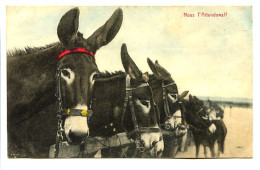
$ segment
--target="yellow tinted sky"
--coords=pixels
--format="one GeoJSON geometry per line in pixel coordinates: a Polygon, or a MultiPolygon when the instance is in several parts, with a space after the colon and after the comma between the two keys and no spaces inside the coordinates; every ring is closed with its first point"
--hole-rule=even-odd
{"type": "MultiPolygon", "coordinates": [[[[120,57],[120,49],[122,43],[126,43],[130,55],[142,71],[147,71],[151,72],[146,61],[147,56],[153,60],[158,60],[160,64],[166,68],[172,75],[173,79],[177,82],[180,91],[189,90],[191,94],[199,96],[226,97],[241,97],[252,98],[252,7],[121,7],[124,13],[124,18],[122,26],[118,34],[112,42],[98,51],[96,55],[97,64],[101,71],[108,70],[108,71],[123,70],[120,57]],[[222,13],[227,12],[227,16],[219,18],[197,17],[197,12],[214,13],[222,13]],[[195,17],[184,17],[184,13],[195,14],[195,17]]],[[[15,47],[20,48],[27,46],[40,46],[58,41],[56,31],[59,20],[63,14],[72,7],[7,7],[7,50],[11,50],[15,47]]],[[[92,34],[99,26],[103,25],[117,7],[80,7],[80,23],[79,30],[83,33],[85,38],[92,34]]]]}

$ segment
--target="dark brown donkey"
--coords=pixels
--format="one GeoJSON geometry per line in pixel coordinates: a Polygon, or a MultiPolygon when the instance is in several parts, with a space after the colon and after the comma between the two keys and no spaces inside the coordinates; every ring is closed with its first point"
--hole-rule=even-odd
{"type": "Polygon", "coordinates": [[[224,153],[224,146],[225,138],[227,133],[227,129],[223,121],[221,120],[214,120],[210,121],[207,113],[204,106],[203,102],[200,100],[195,96],[189,95],[189,100],[182,100],[182,103],[185,109],[185,118],[189,126],[189,128],[192,132],[196,148],[196,156],[198,159],[200,145],[203,145],[204,149],[204,154],[206,158],[207,156],[207,152],[206,147],[209,147],[211,152],[211,157],[213,158],[216,156],[214,148],[215,143],[217,142],[218,144],[218,152],[217,156],[219,156],[220,152],[224,153]]]}
{"type": "Polygon", "coordinates": [[[184,121],[184,116],[182,112],[180,102],[188,93],[188,90],[179,95],[177,85],[171,76],[171,74],[156,61],[154,64],[148,57],[147,61],[149,66],[152,70],[153,74],[149,76],[149,83],[151,86],[153,91],[155,102],[158,106],[160,113],[160,124],[162,129],[169,133],[164,135],[164,146],[163,157],[172,158],[177,154],[180,148],[179,148],[182,138],[185,134],[187,130],[184,121]]]}
{"type": "Polygon", "coordinates": [[[128,54],[126,45],[123,43],[121,50],[121,59],[126,73],[122,72],[118,72],[113,74],[107,73],[103,73],[97,74],[93,90],[93,116],[89,119],[90,136],[98,136],[109,137],[118,133],[126,132],[129,138],[135,141],[136,145],[134,145],[132,149],[128,149],[129,153],[122,155],[121,148],[117,149],[112,148],[102,151],[102,157],[157,157],[161,155],[164,145],[161,131],[158,125],[158,113],[154,103],[152,90],[148,84],[149,77],[147,73],[142,73],[128,54]]]}
{"type": "Polygon", "coordinates": [[[10,54],[7,59],[7,93],[8,97],[7,101],[8,109],[8,157],[48,157],[49,146],[55,143],[56,133],[58,139],[62,138],[63,124],[66,137],[72,143],[79,138],[83,138],[89,135],[89,130],[87,121],[88,117],[74,116],[67,116],[63,122],[60,118],[57,130],[57,112],[66,109],[71,109],[71,114],[81,114],[84,116],[89,109],[90,105],[90,95],[94,81],[93,77],[98,71],[94,56],[97,50],[101,47],[108,44],[116,35],[122,25],[123,13],[121,9],[117,9],[104,25],[99,28],[87,39],[83,38],[83,34],[78,32],[79,20],[79,8],[73,8],[62,16],[58,25],[57,32],[60,42],[49,45],[45,47],[32,49],[28,48],[24,51],[17,51],[10,54]]]}

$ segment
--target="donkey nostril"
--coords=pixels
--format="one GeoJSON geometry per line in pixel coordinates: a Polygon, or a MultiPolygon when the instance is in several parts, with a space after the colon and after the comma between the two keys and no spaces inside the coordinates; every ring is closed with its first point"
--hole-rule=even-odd
{"type": "Polygon", "coordinates": [[[141,140],[140,142],[144,147],[145,145],[145,144],[144,140],[141,140]]]}
{"type": "Polygon", "coordinates": [[[186,126],[184,125],[180,125],[180,129],[183,130],[187,129],[186,128],[186,126]]]}
{"type": "Polygon", "coordinates": [[[177,99],[177,94],[170,94],[172,98],[173,97],[175,99],[177,99]]]}
{"type": "Polygon", "coordinates": [[[157,152],[157,156],[159,156],[162,152],[162,150],[161,150],[157,152]]]}
{"type": "Polygon", "coordinates": [[[157,143],[157,141],[153,141],[152,143],[152,147],[156,147],[155,146],[157,143]]]}
{"type": "Polygon", "coordinates": [[[74,133],[70,131],[69,136],[70,139],[72,143],[77,144],[81,143],[83,139],[83,137],[79,136],[78,136],[74,133]]]}

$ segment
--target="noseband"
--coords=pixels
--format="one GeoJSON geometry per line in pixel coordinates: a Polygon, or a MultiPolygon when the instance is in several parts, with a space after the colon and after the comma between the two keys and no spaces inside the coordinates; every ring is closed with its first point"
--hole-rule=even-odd
{"type": "Polygon", "coordinates": [[[61,93],[61,70],[58,69],[57,72],[57,92],[56,97],[58,98],[59,104],[59,108],[58,113],[62,116],[79,116],[88,117],[88,118],[92,116],[93,114],[93,112],[91,108],[91,103],[92,103],[90,100],[90,105],[88,105],[89,110],[82,109],[78,109],[66,108],[68,109],[63,108],[62,98],[61,93]]]}
{"type": "MultiPolygon", "coordinates": [[[[91,105],[92,101],[90,101],[90,105],[88,106],[88,110],[82,109],[63,108],[62,98],[61,93],[61,70],[57,69],[59,68],[57,67],[56,75],[57,87],[57,91],[55,95],[57,97],[58,101],[58,108],[57,117],[58,127],[56,136],[55,151],[55,158],[58,157],[59,149],[60,145],[61,145],[64,138],[63,137],[64,130],[63,125],[63,121],[65,116],[80,116],[87,117],[87,121],[93,114],[93,110],[92,112],[91,105]]],[[[70,49],[66,50],[59,54],[57,58],[60,59],[64,56],[68,54],[75,53],[83,53],[87,54],[91,56],[95,59],[95,57],[93,53],[87,49],[78,47],[80,48],[78,48],[70,49]]]]}
{"type": "MultiPolygon", "coordinates": [[[[170,112],[168,100],[166,90],[166,88],[169,86],[177,84],[175,82],[165,85],[164,84],[163,80],[162,83],[163,97],[164,107],[164,111],[166,116],[165,121],[165,123],[161,125],[164,126],[166,130],[169,130],[171,126],[169,121],[167,120],[170,119],[172,117],[176,120],[178,118],[182,118],[182,116],[170,115],[171,114],[170,112]]],[[[175,127],[177,128],[174,128],[175,131],[178,127],[175,127]]]]}
{"type": "MultiPolygon", "coordinates": [[[[148,87],[150,89],[151,93],[152,94],[151,88],[147,82],[146,84],[136,87],[131,87],[130,79],[131,79],[128,74],[126,77],[126,95],[124,104],[122,117],[121,122],[122,127],[123,127],[126,110],[127,106],[129,105],[131,113],[132,120],[134,125],[134,129],[133,130],[129,132],[125,129],[125,133],[126,132],[128,137],[132,137],[133,134],[137,135],[136,140],[135,138],[136,148],[137,146],[136,151],[138,152],[142,152],[144,151],[144,147],[142,143],[141,142],[141,133],[154,133],[161,132],[161,129],[159,128],[145,127],[139,127],[136,116],[133,100],[133,95],[132,95],[134,90],[140,88],[144,87],[148,87]]],[[[158,119],[158,113],[159,115],[158,109],[155,109],[156,106],[152,95],[152,107],[153,107],[156,113],[158,119]]]]}

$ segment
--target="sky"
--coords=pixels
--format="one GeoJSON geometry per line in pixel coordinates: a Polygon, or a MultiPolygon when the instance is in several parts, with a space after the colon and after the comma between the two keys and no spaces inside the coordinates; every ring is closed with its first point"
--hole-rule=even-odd
{"type": "MultiPolygon", "coordinates": [[[[187,90],[192,94],[198,96],[223,97],[252,98],[253,94],[252,89],[253,80],[252,73],[253,56],[252,47],[252,7],[234,7],[230,6],[200,7],[181,6],[175,7],[129,7],[123,6],[123,22],[120,30],[112,42],[98,50],[96,54],[96,60],[100,71],[110,71],[123,70],[120,55],[120,51],[122,43],[126,43],[130,55],[137,65],[143,72],[147,71],[152,73],[146,61],[148,56],[153,61],[158,60],[160,64],[169,71],[176,82],[180,92],[187,90]],[[197,17],[198,12],[211,13],[227,13],[226,17],[197,17]],[[194,14],[194,17],[185,17],[183,13],[194,14]]],[[[61,7],[42,7],[22,7],[24,6],[17,7],[11,6],[7,8],[6,18],[7,22],[6,41],[7,51],[16,48],[20,49],[27,46],[34,47],[41,46],[58,41],[57,32],[57,26],[62,15],[72,8],[71,6],[61,7]]],[[[89,36],[98,28],[106,22],[107,20],[118,7],[87,7],[79,6],[80,12],[79,31],[83,33],[85,38],[89,36]]]]}

